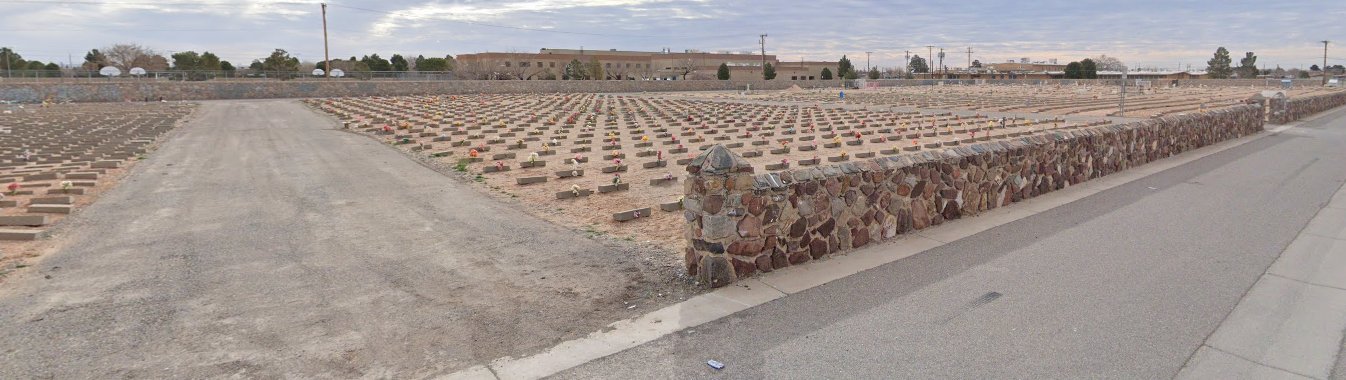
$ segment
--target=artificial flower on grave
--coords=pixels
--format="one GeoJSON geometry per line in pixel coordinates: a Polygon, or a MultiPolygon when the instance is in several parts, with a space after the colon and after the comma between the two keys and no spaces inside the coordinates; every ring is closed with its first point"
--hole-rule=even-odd
{"type": "Polygon", "coordinates": [[[505,164],[501,161],[496,161],[494,166],[496,167],[497,171],[504,171],[505,167],[505,164]]]}
{"type": "Polygon", "coordinates": [[[476,158],[479,156],[479,152],[475,149],[471,149],[469,152],[469,157],[472,158],[476,158]]]}
{"type": "Polygon", "coordinates": [[[17,193],[17,192],[21,186],[18,182],[11,182],[7,187],[11,194],[17,193]]]}
{"type": "Polygon", "coordinates": [[[623,183],[619,174],[614,174],[614,176],[612,180],[612,184],[618,184],[623,183]]]}

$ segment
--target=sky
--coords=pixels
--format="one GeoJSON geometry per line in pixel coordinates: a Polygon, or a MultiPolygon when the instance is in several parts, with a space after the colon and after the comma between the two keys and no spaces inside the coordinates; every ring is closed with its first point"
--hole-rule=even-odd
{"type": "MultiPolygon", "coordinates": [[[[969,47],[973,58],[987,64],[1026,57],[1034,61],[1056,59],[1063,63],[1104,54],[1119,58],[1131,68],[1204,69],[1217,46],[1228,47],[1236,65],[1246,51],[1256,52],[1259,66],[1293,68],[1322,63],[1324,40],[1339,41],[1329,45],[1329,66],[1346,62],[1346,1],[1329,0],[1225,1],[982,1],[751,0],[737,1],[687,0],[385,0],[381,1],[329,0],[328,32],[333,59],[377,53],[386,58],[393,54],[435,56],[491,51],[535,52],[542,48],[645,50],[759,51],[759,35],[766,34],[766,52],[783,61],[834,61],[847,54],[857,66],[865,65],[867,51],[872,67],[899,67],[908,53],[927,57],[927,45],[945,49],[948,67],[967,66],[969,47]]],[[[119,43],[138,43],[166,55],[179,51],[210,51],[242,67],[280,47],[305,61],[321,61],[323,53],[320,0],[0,0],[0,46],[9,46],[26,59],[79,63],[87,50],[119,43]]]]}

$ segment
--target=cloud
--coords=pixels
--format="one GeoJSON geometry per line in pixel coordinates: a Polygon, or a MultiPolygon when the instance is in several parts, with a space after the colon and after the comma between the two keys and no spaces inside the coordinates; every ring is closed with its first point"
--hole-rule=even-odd
{"type": "MultiPolygon", "coordinates": [[[[1118,57],[1132,66],[1171,67],[1186,65],[1201,68],[1217,46],[1225,46],[1237,55],[1255,50],[1266,65],[1304,66],[1321,60],[1321,39],[1346,41],[1346,3],[1299,0],[1270,2],[1137,0],[1126,2],[1048,0],[1014,3],[980,0],[963,0],[951,8],[947,3],[846,0],[711,1],[705,0],[392,0],[378,1],[332,0],[328,12],[333,57],[361,56],[372,53],[437,56],[484,51],[535,51],[542,47],[637,50],[682,49],[758,51],[758,34],[767,34],[767,52],[785,60],[835,60],[845,53],[858,63],[869,50],[874,66],[898,66],[909,52],[926,57],[928,44],[946,49],[948,66],[964,66],[971,46],[973,58],[987,63],[1027,57],[1037,60],[1057,59],[1063,62],[1101,54],[1118,57]]],[[[25,57],[64,62],[67,54],[81,56],[86,50],[120,42],[136,42],[163,51],[210,50],[235,63],[245,63],[282,47],[309,61],[321,60],[322,46],[318,0],[125,0],[90,0],[94,2],[0,3],[0,33],[25,57]]]]}

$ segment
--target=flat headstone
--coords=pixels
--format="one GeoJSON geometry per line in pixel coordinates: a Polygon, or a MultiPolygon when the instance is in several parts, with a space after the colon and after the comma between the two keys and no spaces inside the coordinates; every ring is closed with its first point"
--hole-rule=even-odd
{"type": "Polygon", "coordinates": [[[547,182],[547,176],[534,176],[530,177],[521,177],[517,178],[516,183],[519,185],[525,185],[537,183],[542,183],[547,182]]]}
{"type": "Polygon", "coordinates": [[[601,185],[597,188],[599,193],[606,193],[629,190],[629,183],[621,183],[619,184],[601,185]]]}
{"type": "Polygon", "coordinates": [[[563,199],[568,199],[580,197],[586,197],[593,193],[592,191],[587,189],[581,189],[577,190],[563,191],[555,193],[556,199],[560,200],[563,199]]]}
{"type": "Polygon", "coordinates": [[[48,189],[46,194],[51,195],[61,194],[78,195],[83,195],[87,192],[85,188],[77,188],[63,189],[57,188],[55,189],[48,189]]]}
{"type": "Polygon", "coordinates": [[[649,180],[649,185],[653,186],[657,186],[675,183],[679,182],[677,177],[672,177],[670,178],[654,178],[649,180]]]}
{"type": "Polygon", "coordinates": [[[491,166],[486,166],[481,169],[483,173],[488,173],[506,172],[512,169],[508,166],[499,166],[489,165],[491,166]]]}
{"type": "Polygon", "coordinates": [[[48,224],[48,216],[44,215],[11,215],[9,216],[0,216],[0,226],[42,226],[48,224]]]}
{"type": "Polygon", "coordinates": [[[68,214],[73,210],[73,206],[69,205],[43,204],[37,205],[30,205],[27,210],[29,213],[51,213],[68,214]]]}
{"type": "Polygon", "coordinates": [[[661,203],[659,206],[662,211],[670,212],[680,210],[683,208],[683,203],[680,201],[669,202],[661,203]]]}
{"type": "Polygon", "coordinates": [[[648,207],[639,209],[625,211],[613,214],[613,219],[618,222],[624,222],[641,218],[652,216],[652,209],[648,207]]]}
{"type": "Polygon", "coordinates": [[[70,196],[59,196],[55,197],[45,197],[35,198],[31,199],[30,204],[57,204],[66,205],[73,204],[74,199],[70,196]]]}
{"type": "Polygon", "coordinates": [[[46,235],[44,230],[30,230],[8,229],[0,229],[0,240],[19,241],[27,241],[36,240],[46,235]]]}

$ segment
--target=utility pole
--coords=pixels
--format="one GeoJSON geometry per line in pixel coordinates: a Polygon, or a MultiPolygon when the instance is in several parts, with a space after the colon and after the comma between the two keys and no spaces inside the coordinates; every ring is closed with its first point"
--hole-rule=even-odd
{"type": "Polygon", "coordinates": [[[926,58],[928,79],[933,79],[933,68],[929,67],[932,62],[933,58],[933,45],[927,45],[928,50],[928,54],[926,58]]]}
{"type": "Polygon", "coordinates": [[[941,50],[939,54],[939,64],[941,69],[941,73],[945,75],[947,74],[947,69],[946,71],[944,64],[943,66],[943,61],[945,57],[946,56],[943,48],[941,48],[941,50]]]}
{"type": "Polygon", "coordinates": [[[911,53],[908,49],[904,51],[905,55],[905,59],[902,66],[904,70],[910,73],[910,63],[911,59],[910,57],[911,53]]]}
{"type": "Polygon", "coordinates": [[[765,81],[765,68],[766,64],[765,53],[765,38],[768,37],[768,34],[761,34],[759,38],[759,43],[761,46],[761,53],[762,67],[761,65],[762,73],[762,77],[765,81]]]}
{"type": "Polygon", "coordinates": [[[873,53],[870,51],[865,51],[867,59],[866,61],[867,65],[866,76],[871,69],[872,71],[872,66],[870,62],[870,55],[873,53]]]}
{"type": "Polygon", "coordinates": [[[1118,116],[1120,117],[1124,117],[1125,108],[1126,88],[1127,77],[1128,69],[1124,66],[1122,67],[1121,82],[1120,100],[1118,116]]]}
{"type": "Polygon", "coordinates": [[[327,3],[321,3],[323,26],[324,52],[324,76],[329,79],[331,78],[330,55],[328,44],[327,22],[326,15],[327,3]]]}
{"type": "Polygon", "coordinates": [[[1321,68],[1321,72],[1323,76],[1322,83],[1325,87],[1328,81],[1328,71],[1327,62],[1328,44],[1331,42],[1327,40],[1320,41],[1324,44],[1323,65],[1321,68]]]}

